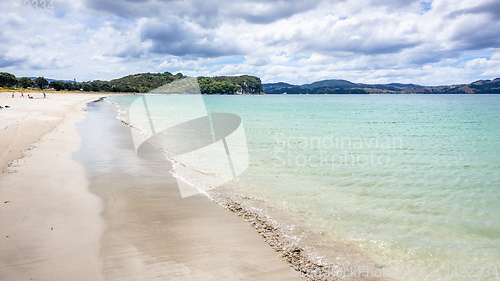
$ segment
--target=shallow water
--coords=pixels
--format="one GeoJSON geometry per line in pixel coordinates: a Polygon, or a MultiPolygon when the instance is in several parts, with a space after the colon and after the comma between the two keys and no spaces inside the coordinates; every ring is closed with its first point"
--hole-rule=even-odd
{"type": "MultiPolygon", "coordinates": [[[[198,117],[209,112],[232,113],[241,117],[245,130],[250,165],[235,183],[246,192],[263,199],[269,204],[284,210],[298,221],[306,224],[312,229],[320,230],[329,239],[343,242],[360,248],[381,263],[396,271],[407,268],[422,270],[421,275],[410,274],[398,277],[407,280],[454,280],[463,277],[469,280],[491,280],[500,264],[500,206],[498,202],[500,189],[500,96],[496,95],[354,95],[286,96],[156,96],[148,108],[157,116],[170,116],[162,122],[171,122],[173,109],[182,120],[188,114],[198,117]],[[193,108],[193,104],[200,104],[201,98],[203,110],[193,108]]],[[[137,96],[120,96],[111,98],[125,111],[137,96]]],[[[183,158],[185,167],[196,167],[195,158],[183,158]]],[[[200,184],[206,181],[195,181],[196,173],[186,173],[186,179],[200,184]]]]}

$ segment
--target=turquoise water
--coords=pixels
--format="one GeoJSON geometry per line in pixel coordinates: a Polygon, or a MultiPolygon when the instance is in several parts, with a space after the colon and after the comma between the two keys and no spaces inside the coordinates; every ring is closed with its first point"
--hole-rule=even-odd
{"type": "MultiPolygon", "coordinates": [[[[479,277],[465,280],[483,280],[500,279],[500,275],[487,277],[485,272],[500,267],[500,125],[500,95],[307,95],[287,96],[202,96],[208,112],[234,113],[240,116],[245,128],[250,162],[247,170],[239,177],[242,188],[271,204],[282,208],[295,218],[324,233],[327,238],[361,248],[376,260],[397,270],[401,268],[439,268],[440,276],[425,274],[413,280],[455,280],[464,276],[460,268],[479,277]]],[[[193,96],[161,96],[151,108],[158,111],[167,106],[183,109],[189,104],[193,96]]],[[[121,96],[112,98],[125,109],[134,97],[121,96]]]]}

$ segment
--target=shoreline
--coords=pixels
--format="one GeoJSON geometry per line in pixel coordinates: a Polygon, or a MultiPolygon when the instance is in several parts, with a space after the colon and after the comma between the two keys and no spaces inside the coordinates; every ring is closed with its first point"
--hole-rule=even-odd
{"type": "Polygon", "coordinates": [[[390,280],[394,281],[399,279],[385,277],[374,272],[381,272],[385,270],[384,266],[373,261],[367,254],[344,243],[325,239],[320,231],[311,229],[305,224],[290,216],[286,211],[273,206],[261,199],[250,194],[246,194],[241,190],[236,190],[232,185],[226,185],[209,191],[208,195],[213,202],[232,212],[251,225],[267,243],[273,249],[295,270],[295,274],[307,280],[337,280],[345,278],[349,280],[390,280]]]}
{"type": "MultiPolygon", "coordinates": [[[[207,197],[214,203],[238,216],[251,226],[279,256],[292,267],[294,276],[299,276],[306,280],[337,280],[332,273],[341,270],[344,276],[352,277],[347,280],[398,280],[393,278],[379,278],[366,273],[356,274],[357,268],[363,267],[373,272],[385,268],[369,258],[366,254],[343,243],[325,240],[320,232],[312,230],[305,225],[296,221],[286,212],[271,206],[267,203],[251,194],[246,194],[245,190],[238,189],[230,183],[207,191],[199,190],[200,194],[207,197]]],[[[140,128],[133,127],[127,119],[127,111],[123,109],[116,103],[108,100],[117,110],[117,118],[125,125],[138,132],[142,132],[140,128]]]]}
{"type": "Polygon", "coordinates": [[[103,275],[106,280],[141,280],[158,276],[169,276],[184,280],[297,280],[286,262],[280,259],[277,255],[248,224],[214,203],[202,194],[186,198],[181,198],[176,179],[169,172],[172,168],[170,162],[164,158],[149,160],[139,158],[131,141],[131,130],[118,120],[116,108],[111,103],[101,102],[88,105],[88,117],[77,126],[83,139],[83,147],[74,157],[86,166],[91,192],[99,196],[105,202],[102,217],[106,225],[100,239],[101,243],[100,255],[103,261],[103,275]],[[100,147],[92,146],[98,140],[100,147]]]}

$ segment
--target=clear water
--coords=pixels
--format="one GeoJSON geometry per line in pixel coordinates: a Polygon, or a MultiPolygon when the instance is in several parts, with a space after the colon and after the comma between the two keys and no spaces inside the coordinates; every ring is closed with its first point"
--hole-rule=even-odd
{"type": "MultiPolygon", "coordinates": [[[[305,222],[312,228],[320,230],[330,239],[347,243],[361,248],[379,261],[397,270],[402,268],[425,269],[439,268],[439,276],[428,273],[414,278],[405,276],[404,280],[454,280],[465,276],[467,280],[483,280],[500,279],[500,275],[485,277],[486,268],[500,268],[500,95],[316,95],[288,96],[202,96],[208,112],[235,113],[241,117],[245,128],[250,159],[249,168],[240,176],[242,186],[250,193],[284,209],[298,220],[305,222]]],[[[186,108],[193,96],[161,96],[152,108],[158,111],[165,107],[186,108]]],[[[134,97],[119,95],[112,100],[126,109],[134,97]]]]}

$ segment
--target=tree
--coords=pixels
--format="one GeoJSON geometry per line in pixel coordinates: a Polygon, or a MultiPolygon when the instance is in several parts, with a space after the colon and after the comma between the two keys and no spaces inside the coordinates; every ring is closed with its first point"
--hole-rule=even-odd
{"type": "Polygon", "coordinates": [[[25,77],[23,77],[19,79],[18,85],[23,88],[25,89],[34,85],[35,83],[32,79],[25,77]]]}
{"type": "Polygon", "coordinates": [[[78,87],[74,87],[73,83],[69,82],[62,82],[64,86],[64,89],[72,91],[70,90],[77,90],[78,87]]]}
{"type": "Polygon", "coordinates": [[[64,82],[60,81],[53,81],[51,82],[50,82],[49,86],[53,88],[58,91],[59,91],[65,88],[65,86],[66,86],[64,82]]]}
{"type": "Polygon", "coordinates": [[[4,86],[8,87],[12,87],[18,83],[18,81],[16,77],[12,74],[4,72],[1,72],[0,75],[0,87],[4,86]]]}
{"type": "Polygon", "coordinates": [[[100,85],[99,81],[95,81],[91,82],[91,91],[95,92],[99,92],[100,90],[100,85]]]}
{"type": "Polygon", "coordinates": [[[83,82],[85,83],[81,83],[82,90],[85,91],[91,91],[91,86],[89,82],[83,82]]]}
{"type": "Polygon", "coordinates": [[[43,77],[39,77],[35,79],[35,83],[41,90],[45,88],[45,87],[49,85],[48,81],[43,77]]]}

